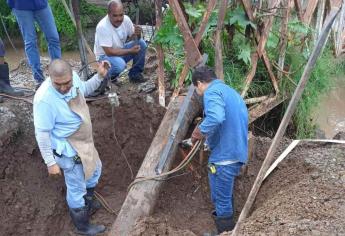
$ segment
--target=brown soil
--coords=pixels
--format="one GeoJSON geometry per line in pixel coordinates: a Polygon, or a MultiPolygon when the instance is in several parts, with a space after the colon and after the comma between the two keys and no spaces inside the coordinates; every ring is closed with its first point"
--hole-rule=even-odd
{"type": "MultiPolygon", "coordinates": [[[[283,161],[264,183],[257,197],[251,213],[240,229],[241,235],[345,235],[345,171],[345,149],[344,145],[312,144],[302,143],[283,161]]],[[[23,102],[8,100],[0,106],[0,206],[2,211],[0,215],[1,235],[74,235],[72,226],[65,201],[65,185],[62,177],[54,178],[48,177],[46,168],[39,153],[34,137],[31,105],[23,102]]],[[[200,235],[215,228],[210,214],[212,210],[209,195],[205,166],[196,159],[193,163],[193,172],[190,168],[182,175],[168,180],[163,187],[152,216],[141,220],[130,235],[187,235],[200,235]]],[[[157,105],[156,101],[152,103],[152,98],[156,98],[156,93],[151,94],[151,98],[143,93],[138,93],[136,86],[126,85],[118,89],[121,106],[115,109],[115,124],[116,136],[134,171],[138,170],[163,116],[165,110],[157,105]]],[[[111,106],[104,99],[91,103],[90,108],[94,131],[95,142],[103,163],[103,172],[97,191],[103,195],[113,209],[119,210],[126,195],[128,185],[131,181],[131,176],[128,168],[113,137],[111,106]]],[[[251,157],[247,166],[243,168],[235,186],[235,215],[237,218],[244,203],[271,142],[268,138],[255,137],[251,157]]],[[[105,224],[109,229],[116,216],[101,208],[92,218],[93,222],[105,224]]],[[[286,139],[282,143],[277,153],[281,153],[291,141],[286,139]]],[[[176,164],[182,159],[177,157],[176,164]]]]}
{"type": "MultiPolygon", "coordinates": [[[[345,201],[345,174],[344,170],[345,162],[345,145],[315,144],[302,143],[282,162],[278,166],[265,181],[258,194],[250,215],[240,229],[240,235],[345,235],[344,205],[345,201]]],[[[201,173],[201,180],[191,176],[180,177],[167,183],[161,195],[154,214],[138,223],[136,229],[133,231],[134,235],[149,236],[155,229],[156,235],[179,235],[181,229],[189,233],[185,235],[200,235],[215,228],[210,216],[212,208],[208,196],[208,188],[205,173],[201,173]]],[[[271,140],[267,138],[255,137],[253,151],[250,161],[242,170],[236,181],[234,196],[235,200],[235,218],[237,218],[243,206],[263,160],[268,150],[271,140]]],[[[282,143],[277,153],[281,153],[291,141],[286,139],[282,143]]]]}
{"type": "MultiPolygon", "coordinates": [[[[0,106],[0,131],[0,206],[3,211],[0,215],[1,235],[74,235],[72,225],[65,200],[66,191],[63,177],[52,178],[48,176],[47,169],[43,162],[35,141],[32,120],[32,108],[31,104],[19,101],[8,100],[0,106]]],[[[116,135],[119,143],[129,162],[134,172],[138,170],[166,110],[161,107],[152,99],[147,96],[155,97],[155,93],[151,94],[138,93],[137,86],[126,83],[121,87],[116,89],[120,97],[120,107],[115,108],[114,114],[116,135]]],[[[120,149],[113,137],[112,118],[111,106],[106,98],[89,104],[93,127],[95,143],[103,164],[102,176],[96,190],[102,195],[114,210],[119,210],[126,195],[127,187],[132,180],[129,169],[121,154],[120,149]]],[[[102,209],[92,217],[92,222],[101,223],[110,228],[116,216],[102,209]]],[[[24,61],[21,66],[11,74],[13,78],[21,80],[27,75],[26,80],[21,82],[22,85],[34,85],[24,61]]]]}

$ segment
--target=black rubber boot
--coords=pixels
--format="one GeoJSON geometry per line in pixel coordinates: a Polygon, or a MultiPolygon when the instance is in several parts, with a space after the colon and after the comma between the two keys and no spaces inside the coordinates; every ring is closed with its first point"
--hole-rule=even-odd
{"type": "Polygon", "coordinates": [[[5,62],[4,64],[0,64],[0,93],[3,93],[12,96],[24,96],[24,93],[21,91],[16,90],[10,85],[9,76],[9,68],[7,63],[5,62]]]}
{"type": "Polygon", "coordinates": [[[105,231],[105,226],[103,225],[94,225],[89,223],[89,217],[87,207],[85,206],[86,207],[72,209],[72,208],[69,209],[70,215],[74,224],[76,228],[76,233],[82,235],[96,235],[105,231]]]}
{"type": "Polygon", "coordinates": [[[235,226],[235,224],[233,220],[233,217],[217,217],[215,220],[216,225],[218,233],[219,234],[224,233],[222,232],[232,231],[235,226]]]}
{"type": "Polygon", "coordinates": [[[3,99],[0,95],[0,103],[4,102],[3,101],[3,99]]]}
{"type": "Polygon", "coordinates": [[[87,188],[87,193],[84,197],[85,201],[85,204],[87,208],[89,216],[93,215],[96,211],[102,207],[101,203],[98,200],[95,196],[94,193],[94,189],[96,188],[87,188]]]}

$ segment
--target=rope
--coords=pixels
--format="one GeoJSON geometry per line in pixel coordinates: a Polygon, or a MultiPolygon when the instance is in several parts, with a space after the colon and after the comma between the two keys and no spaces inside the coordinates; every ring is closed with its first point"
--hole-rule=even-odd
{"type": "Polygon", "coordinates": [[[118,215],[118,213],[110,207],[108,203],[101,194],[95,191],[94,193],[96,198],[98,199],[101,204],[105,209],[107,211],[112,214],[117,215],[118,215]]]}
{"type": "Polygon", "coordinates": [[[120,144],[119,143],[119,142],[116,135],[115,126],[115,121],[114,110],[114,106],[112,106],[112,120],[113,132],[113,136],[116,142],[116,143],[119,148],[121,152],[121,155],[124,159],[130,171],[131,175],[131,179],[134,179],[134,176],[132,168],[120,144]]]}
{"type": "Polygon", "coordinates": [[[159,175],[144,177],[138,177],[129,185],[128,190],[128,191],[135,185],[141,182],[151,180],[164,180],[163,177],[170,175],[177,172],[181,170],[189,164],[199,149],[200,149],[202,142],[201,140],[198,140],[193,147],[186,157],[178,166],[171,170],[167,172],[163,173],[159,175]]]}

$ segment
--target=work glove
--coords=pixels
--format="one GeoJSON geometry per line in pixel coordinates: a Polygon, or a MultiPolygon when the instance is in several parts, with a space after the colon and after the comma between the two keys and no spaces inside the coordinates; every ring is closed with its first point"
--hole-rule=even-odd
{"type": "Polygon", "coordinates": [[[203,135],[200,130],[199,126],[196,126],[191,136],[191,141],[193,144],[194,145],[198,140],[202,140],[204,136],[203,135]]]}

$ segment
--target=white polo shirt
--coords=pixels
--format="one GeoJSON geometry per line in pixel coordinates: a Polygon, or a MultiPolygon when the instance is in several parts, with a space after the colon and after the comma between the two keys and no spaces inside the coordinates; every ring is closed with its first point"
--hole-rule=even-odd
{"type": "Polygon", "coordinates": [[[123,48],[124,45],[128,37],[132,36],[134,33],[134,26],[130,18],[125,14],[122,24],[117,28],[112,25],[107,15],[97,24],[95,36],[94,52],[96,56],[97,61],[101,55],[106,55],[102,47],[123,48]]]}

